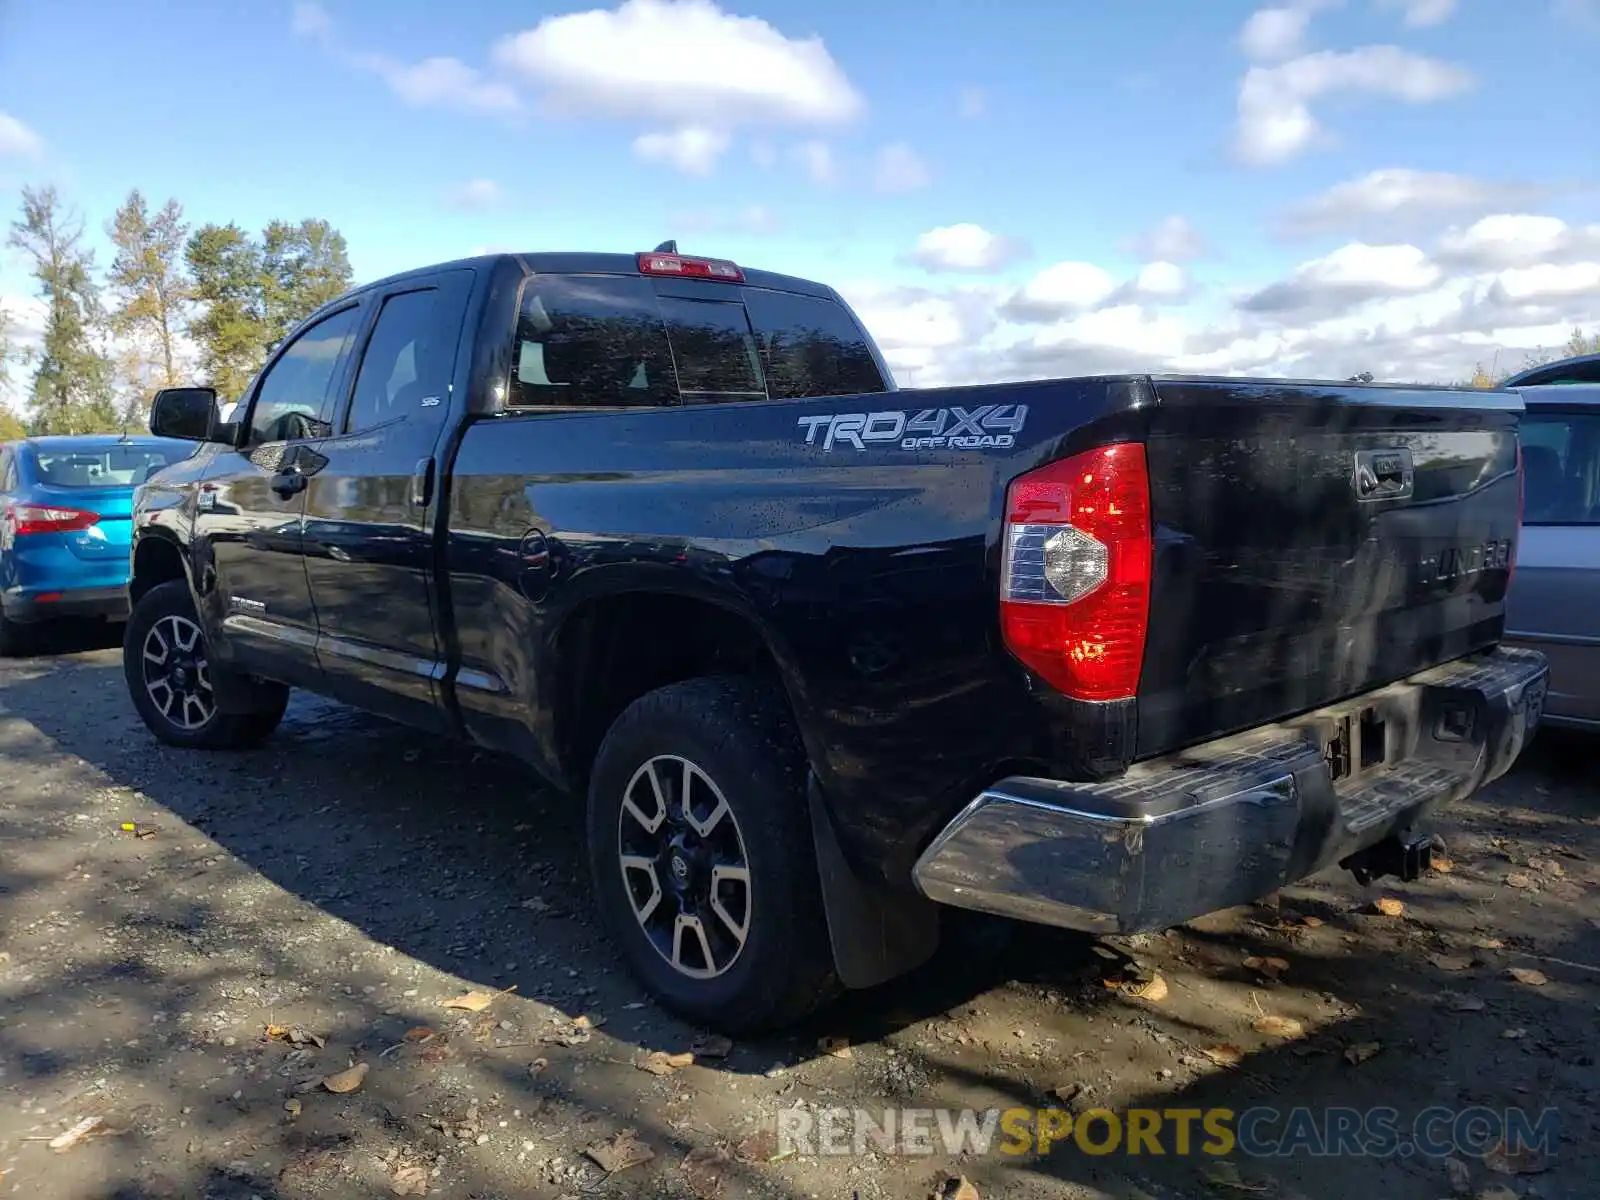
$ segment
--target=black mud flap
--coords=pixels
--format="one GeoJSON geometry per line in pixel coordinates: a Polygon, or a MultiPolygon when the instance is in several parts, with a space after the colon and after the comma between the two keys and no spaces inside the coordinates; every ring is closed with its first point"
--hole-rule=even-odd
{"type": "Polygon", "coordinates": [[[809,778],[807,790],[816,857],[835,967],[841,982],[849,989],[871,988],[918,967],[934,955],[939,943],[941,907],[911,891],[902,891],[862,880],[850,866],[840,848],[814,776],[809,778]]]}

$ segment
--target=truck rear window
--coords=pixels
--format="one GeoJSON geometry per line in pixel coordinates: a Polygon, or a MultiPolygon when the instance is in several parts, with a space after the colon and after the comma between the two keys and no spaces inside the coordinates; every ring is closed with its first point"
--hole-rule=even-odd
{"type": "Polygon", "coordinates": [[[822,298],[756,288],[727,288],[727,300],[657,294],[653,282],[641,276],[536,276],[525,288],[519,319],[511,404],[520,407],[632,407],[880,392],[886,387],[867,341],[843,305],[822,298]]]}

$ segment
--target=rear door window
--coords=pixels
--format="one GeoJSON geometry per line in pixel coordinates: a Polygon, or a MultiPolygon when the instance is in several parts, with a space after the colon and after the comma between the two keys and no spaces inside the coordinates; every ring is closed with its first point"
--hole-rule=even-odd
{"type": "Polygon", "coordinates": [[[41,484],[55,488],[96,488],[128,486],[145,482],[148,477],[165,467],[186,457],[192,451],[192,447],[160,446],[120,443],[101,447],[38,448],[34,452],[35,474],[41,484]]]}
{"type": "Polygon", "coordinates": [[[744,289],[744,299],[764,363],[767,384],[771,397],[785,399],[883,392],[887,387],[866,339],[845,307],[831,299],[748,287],[744,289]]]}
{"type": "Polygon", "coordinates": [[[1520,429],[1524,468],[1524,521],[1531,525],[1600,525],[1600,413],[1546,412],[1525,412],[1520,429]]]}

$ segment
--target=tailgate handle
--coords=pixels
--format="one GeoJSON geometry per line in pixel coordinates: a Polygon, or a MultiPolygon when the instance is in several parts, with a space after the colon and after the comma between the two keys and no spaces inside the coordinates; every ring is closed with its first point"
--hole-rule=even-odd
{"type": "Polygon", "coordinates": [[[411,485],[411,501],[415,507],[425,510],[431,499],[434,465],[434,460],[429,457],[418,460],[414,469],[411,485]]]}

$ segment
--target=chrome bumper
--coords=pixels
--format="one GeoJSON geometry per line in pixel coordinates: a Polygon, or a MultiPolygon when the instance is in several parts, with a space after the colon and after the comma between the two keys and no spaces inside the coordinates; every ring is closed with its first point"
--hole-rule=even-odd
{"type": "Polygon", "coordinates": [[[1114,781],[1091,785],[1021,777],[1002,779],[967,805],[921,855],[912,872],[919,891],[936,902],[1039,923],[1101,933],[1157,930],[1265,896],[1409,826],[1436,806],[1464,797],[1508,770],[1539,725],[1548,677],[1546,659],[1536,651],[1502,648],[1425,671],[1409,679],[1285,723],[1247,732],[1134,767],[1114,781]],[[1336,782],[1325,748],[1341,735],[1349,753],[1351,728],[1356,731],[1351,770],[1336,782]],[[1366,737],[1370,765],[1362,768],[1362,737],[1366,737]]]}

